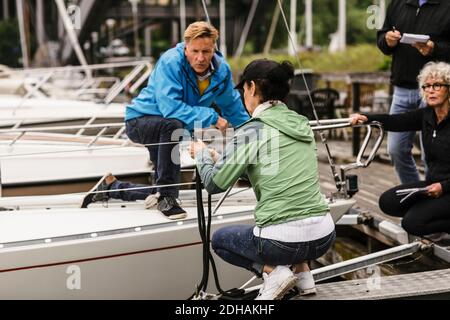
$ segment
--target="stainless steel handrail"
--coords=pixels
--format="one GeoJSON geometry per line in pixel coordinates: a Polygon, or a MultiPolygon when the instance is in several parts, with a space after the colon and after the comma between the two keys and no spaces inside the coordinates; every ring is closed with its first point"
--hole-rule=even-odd
{"type": "Polygon", "coordinates": [[[0,129],[0,134],[10,133],[17,134],[12,140],[8,146],[12,146],[23,137],[24,137],[26,133],[47,133],[52,131],[56,131],[79,130],[74,136],[80,136],[85,130],[90,129],[101,129],[87,145],[88,148],[92,147],[98,139],[102,137],[105,132],[109,129],[119,128],[119,129],[112,139],[116,140],[120,138],[119,132],[121,135],[125,129],[124,123],[116,123],[94,124],[90,124],[89,122],[83,125],[63,126],[50,127],[28,128],[4,129],[0,129]]]}
{"type": "Polygon", "coordinates": [[[112,63],[100,64],[96,64],[84,66],[69,66],[57,67],[43,68],[39,68],[19,69],[11,70],[11,74],[27,75],[31,75],[36,73],[41,74],[41,73],[56,72],[79,71],[92,70],[96,70],[116,68],[127,67],[139,65],[145,63],[150,65],[150,62],[143,60],[138,60],[136,61],[118,62],[112,63]]]}
{"type": "Polygon", "coordinates": [[[98,89],[98,85],[106,80],[113,83],[111,87],[105,90],[105,97],[102,102],[109,105],[124,89],[130,85],[130,91],[133,92],[146,80],[151,73],[153,68],[152,64],[150,62],[143,60],[126,62],[90,65],[86,66],[72,66],[47,68],[25,69],[12,71],[12,74],[24,76],[41,76],[43,77],[20,101],[17,108],[19,108],[50,80],[53,77],[58,73],[75,71],[79,71],[83,72],[97,70],[128,67],[134,67],[122,81],[111,81],[111,79],[106,77],[99,77],[100,82],[95,79],[97,78],[86,78],[90,81],[84,81],[80,88],[74,89],[75,93],[78,98],[83,94],[91,92],[95,93],[97,90],[90,90],[92,86],[96,86],[92,89],[98,89]]]}
{"type": "Polygon", "coordinates": [[[368,167],[374,159],[379,148],[380,147],[384,137],[384,130],[382,126],[379,122],[374,122],[363,124],[351,125],[348,118],[342,119],[320,120],[321,125],[317,125],[317,121],[311,121],[310,124],[313,131],[319,131],[352,127],[366,127],[367,129],[366,135],[356,158],[356,161],[347,165],[340,166],[340,175],[339,179],[335,179],[336,185],[338,192],[332,195],[336,197],[348,197],[347,192],[347,187],[346,176],[348,171],[360,168],[368,167]],[[377,128],[378,135],[375,139],[375,142],[367,157],[364,156],[369,145],[369,143],[372,139],[373,132],[372,128],[377,128]]]}
{"type": "Polygon", "coordinates": [[[9,133],[18,132],[16,133],[25,132],[37,132],[56,131],[69,130],[92,129],[108,127],[113,128],[120,128],[124,126],[123,122],[119,123],[110,123],[94,124],[74,125],[64,126],[46,127],[28,128],[6,129],[0,129],[0,133],[9,133]]]}

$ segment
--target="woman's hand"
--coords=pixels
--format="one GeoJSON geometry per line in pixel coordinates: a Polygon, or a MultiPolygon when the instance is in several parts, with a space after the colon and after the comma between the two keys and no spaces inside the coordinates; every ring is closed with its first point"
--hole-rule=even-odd
{"type": "Polygon", "coordinates": [[[209,152],[214,162],[218,162],[217,161],[220,157],[219,153],[213,149],[207,148],[206,144],[202,141],[201,140],[197,140],[197,142],[194,142],[192,141],[188,148],[189,153],[192,158],[195,158],[195,154],[198,152],[202,151],[204,149],[208,149],[209,152]]]}
{"type": "Polygon", "coordinates": [[[351,125],[354,125],[364,123],[368,121],[368,118],[366,116],[359,114],[351,114],[350,117],[350,121],[351,125]]]}
{"type": "Polygon", "coordinates": [[[443,191],[442,192],[442,187],[441,183],[434,183],[427,187],[429,196],[434,198],[438,198],[442,195],[443,191]]]}
{"type": "Polygon", "coordinates": [[[196,142],[192,141],[189,146],[188,149],[189,152],[191,157],[194,158],[196,153],[206,148],[207,148],[206,144],[202,141],[198,139],[197,140],[196,142]]]}

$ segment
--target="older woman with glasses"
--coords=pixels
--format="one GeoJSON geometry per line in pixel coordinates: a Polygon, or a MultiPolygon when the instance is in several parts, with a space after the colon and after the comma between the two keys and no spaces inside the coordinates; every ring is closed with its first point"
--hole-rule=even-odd
{"type": "Polygon", "coordinates": [[[392,216],[403,217],[402,226],[409,233],[418,236],[424,236],[434,241],[449,241],[450,225],[450,129],[449,108],[450,64],[439,62],[429,62],[421,71],[418,78],[422,96],[428,107],[402,114],[390,115],[386,114],[366,115],[355,114],[351,116],[351,124],[374,121],[381,122],[386,130],[395,132],[410,131],[421,131],[426,162],[428,169],[425,180],[420,182],[400,185],[383,193],[379,200],[379,206],[384,213],[392,216]]]}

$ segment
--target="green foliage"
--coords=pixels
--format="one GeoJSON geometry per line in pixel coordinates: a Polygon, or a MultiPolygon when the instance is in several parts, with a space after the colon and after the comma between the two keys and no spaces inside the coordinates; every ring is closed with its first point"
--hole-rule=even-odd
{"type": "Polygon", "coordinates": [[[365,9],[363,10],[352,10],[348,12],[347,21],[347,44],[354,44],[369,43],[376,44],[376,29],[369,29],[366,24],[368,14],[365,9]]]}
{"type": "Polygon", "coordinates": [[[19,57],[21,57],[20,43],[20,39],[17,22],[14,20],[5,20],[0,22],[0,64],[6,65],[12,67],[19,67],[19,57]]]}
{"type": "MultiPolygon", "coordinates": [[[[354,72],[362,71],[366,72],[388,70],[390,62],[390,58],[383,55],[375,45],[362,44],[364,45],[349,46],[346,51],[332,54],[327,52],[326,48],[321,52],[304,52],[300,54],[301,61],[304,68],[311,69],[315,72],[339,72],[337,71],[354,72]]],[[[239,59],[230,58],[228,61],[233,71],[237,73],[243,70],[248,63],[255,59],[262,58],[272,59],[277,61],[288,60],[292,62],[297,69],[298,67],[295,57],[291,57],[286,55],[276,55],[264,56],[260,54],[243,57],[239,59]]]]}
{"type": "MultiPolygon", "coordinates": [[[[369,29],[367,26],[367,21],[370,15],[367,11],[368,7],[374,4],[374,0],[347,0],[347,40],[348,44],[375,43],[376,35],[376,30],[369,29]]],[[[338,27],[338,0],[313,0],[313,36],[315,45],[326,46],[330,44],[330,35],[336,32],[338,27]]],[[[287,46],[287,39],[286,28],[281,18],[277,27],[277,31],[272,48],[281,48],[287,46]]],[[[299,39],[301,43],[305,43],[305,38],[304,5],[304,1],[298,1],[298,15],[299,39]]],[[[284,1],[284,9],[287,15],[289,15],[289,1],[284,1]]],[[[270,24],[271,14],[266,19],[265,23],[270,24]]]]}

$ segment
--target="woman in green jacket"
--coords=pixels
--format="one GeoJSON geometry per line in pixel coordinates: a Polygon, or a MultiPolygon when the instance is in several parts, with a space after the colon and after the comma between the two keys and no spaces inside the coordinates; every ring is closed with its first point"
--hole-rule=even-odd
{"type": "Polygon", "coordinates": [[[212,247],[216,254],[229,263],[245,268],[263,278],[264,282],[257,299],[264,300],[280,299],[296,285],[301,294],[315,293],[315,284],[306,261],[316,259],[326,253],[335,239],[334,223],[329,213],[329,207],[320,191],[316,147],[313,133],[306,118],[288,109],[283,102],[289,91],[289,82],[294,74],[292,65],[287,62],[280,63],[262,59],[253,61],[245,69],[242,80],[237,87],[243,89],[245,104],[251,119],[238,128],[231,142],[227,146],[223,156],[215,161],[209,149],[200,141],[191,143],[191,154],[195,157],[201,178],[206,189],[211,193],[224,192],[242,176],[247,176],[256,195],[257,201],[254,216],[256,225],[236,225],[223,227],[215,232],[212,238],[212,247]]]}

